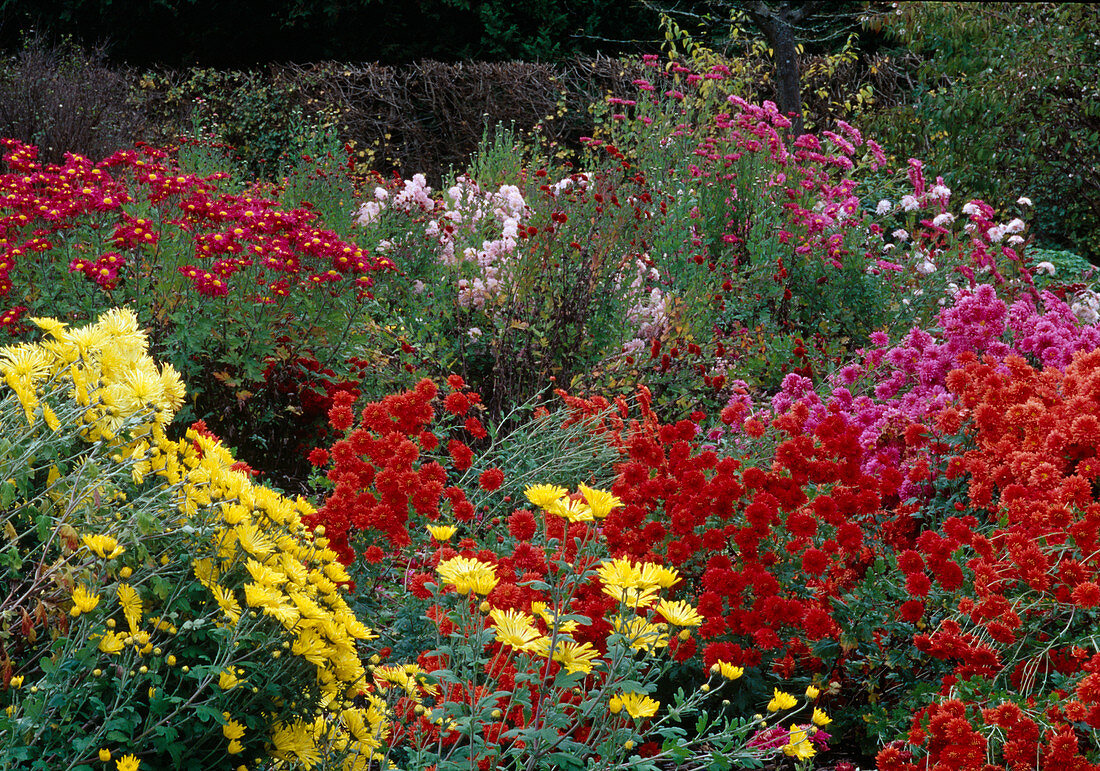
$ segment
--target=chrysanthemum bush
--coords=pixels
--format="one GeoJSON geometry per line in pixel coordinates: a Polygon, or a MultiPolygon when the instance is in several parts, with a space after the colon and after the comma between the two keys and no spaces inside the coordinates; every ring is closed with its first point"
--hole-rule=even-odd
{"type": "MultiPolygon", "coordinates": [[[[914,747],[892,746],[881,754],[882,767],[906,767],[906,751],[953,768],[977,768],[975,759],[1058,767],[1072,757],[1093,758],[1097,746],[1090,732],[1091,591],[1097,584],[1088,513],[1095,495],[1087,473],[1093,455],[1087,398],[1097,334],[1052,292],[1037,292],[1023,280],[944,291],[945,306],[928,330],[914,329],[893,344],[883,333],[852,363],[835,371],[820,393],[806,376],[790,375],[769,405],[738,394],[719,415],[663,424],[643,388],[633,407],[624,401],[563,396],[578,425],[619,450],[612,492],[623,502],[597,524],[607,557],[658,564],[679,572],[678,590],[697,608],[701,623],[686,636],[670,635],[669,655],[703,669],[721,661],[746,669],[729,708],[747,716],[776,684],[820,687],[838,733],[867,750],[905,735],[914,747]],[[987,437],[991,420],[1001,434],[987,437]]],[[[495,519],[466,499],[478,479],[484,498],[506,483],[504,469],[459,479],[478,463],[476,451],[447,439],[449,460],[435,466],[438,509],[411,504],[419,490],[411,477],[396,510],[377,521],[401,525],[370,543],[379,565],[399,554],[385,575],[431,607],[433,552],[417,528],[443,516],[464,536],[457,555],[496,566],[490,608],[511,593],[524,603],[523,574],[543,575],[551,561],[534,559],[521,541],[539,530],[522,510],[495,519]]],[[[330,480],[357,488],[348,472],[366,473],[365,490],[401,443],[410,462],[442,437],[421,433],[441,409],[470,410],[471,396],[455,378],[441,404],[432,386],[368,407],[341,449],[333,448],[330,480]]],[[[594,623],[575,638],[596,645],[614,624],[601,595],[578,592],[575,611],[594,623]]],[[[350,498],[332,497],[321,516],[355,511],[350,498]]]]}
{"type": "MultiPolygon", "coordinates": [[[[899,330],[931,320],[944,297],[941,289],[987,275],[994,281],[1027,281],[1027,198],[1001,212],[981,201],[956,202],[941,178],[928,179],[919,160],[893,170],[880,146],[847,122],[813,136],[788,137],[789,121],[770,104],[755,106],[724,89],[736,82],[719,64],[696,72],[678,61],[662,65],[652,56],[650,79],[638,79],[636,98],[611,97],[576,169],[516,140],[512,152],[511,175],[504,184],[476,162],[465,175],[434,192],[422,176],[377,187],[360,209],[361,242],[394,259],[408,280],[389,284],[377,295],[406,351],[438,374],[457,371],[478,384],[492,412],[501,413],[555,379],[557,384],[626,394],[641,379],[650,386],[662,415],[685,416],[698,406],[717,408],[735,376],[763,389],[776,389],[794,359],[799,372],[824,374],[883,327],[899,330]]],[[[494,158],[508,148],[493,146],[494,158]]]]}
{"type": "MultiPolygon", "coordinates": [[[[900,553],[898,563],[919,607],[910,612],[918,619],[934,608],[933,622],[913,640],[921,653],[952,665],[943,679],[943,699],[918,712],[909,735],[910,744],[927,749],[929,760],[963,765],[988,754],[1013,767],[1060,767],[1095,759],[1100,712],[1096,682],[1095,608],[1100,606],[1096,558],[1098,528],[1093,482],[1096,450],[1094,388],[1100,362],[1094,349],[1076,355],[1067,365],[1036,368],[1017,356],[970,358],[948,376],[948,386],[959,401],[938,414],[931,433],[960,448],[938,470],[936,492],[927,495],[922,507],[939,519],[916,538],[914,548],[900,553]],[[952,517],[936,511],[954,497],[952,517]]],[[[908,768],[896,751],[879,754],[884,768],[908,768]]]]}
{"type": "Polygon", "coordinates": [[[365,673],[355,643],[372,635],[352,614],[339,587],[349,579],[333,553],[300,522],[313,511],[303,499],[290,500],[251,482],[248,474],[207,431],[191,429],[183,440],[173,441],[165,433],[186,392],[171,365],[156,366],[147,354],[147,341],[132,312],[115,310],[88,326],[70,328],[55,319],[33,319],[46,333],[42,340],[0,350],[0,370],[6,382],[0,404],[5,543],[0,551],[5,583],[0,739],[5,766],[38,769],[98,769],[113,758],[118,768],[241,768],[261,762],[272,768],[368,768],[386,730],[382,714],[365,693],[365,673]]]}
{"type": "MultiPolygon", "coordinates": [[[[660,564],[608,559],[598,524],[620,503],[613,495],[582,485],[575,496],[555,485],[533,485],[524,492],[531,508],[515,508],[502,532],[473,516],[473,508],[461,500],[448,515],[418,512],[406,502],[379,522],[401,522],[385,532],[363,523],[377,535],[357,573],[373,585],[359,588],[367,597],[379,593],[405,613],[422,612],[431,625],[411,641],[408,627],[380,652],[388,659],[370,670],[395,718],[386,757],[408,768],[510,767],[517,760],[532,768],[621,767],[624,762],[655,769],[662,760],[757,763],[779,753],[806,760],[827,743],[827,715],[804,700],[776,693],[767,718],[724,715],[714,702],[743,671],[726,661],[715,661],[709,682],[705,677],[662,700],[652,696],[673,664],[667,653],[670,639],[688,636],[701,619],[689,603],[669,598],[680,576],[660,564]],[[494,545],[478,548],[478,540],[494,545]]],[[[334,450],[333,477],[346,484],[345,469],[370,462],[349,457],[347,450],[371,442],[365,424],[394,415],[394,402],[366,409],[362,426],[334,450]]],[[[340,501],[333,495],[316,517],[339,528],[340,501]]],[[[406,398],[422,400],[421,419],[430,418],[431,389],[424,384],[406,398]]],[[[481,487],[496,487],[483,473],[481,487]]]]}
{"type": "MultiPolygon", "coordinates": [[[[655,61],[635,100],[619,100],[589,145],[583,172],[518,158],[515,180],[461,178],[435,196],[422,178],[380,185],[358,212],[364,264],[391,260],[406,272],[370,305],[406,368],[441,376],[385,396],[276,347],[263,366],[285,362],[329,381],[315,402],[335,438],[310,452],[324,499],[316,511],[261,492],[201,430],[173,445],[155,420],[116,425],[129,405],[174,394],[171,375],[130,375],[97,397],[120,413],[86,419],[79,353],[35,381],[36,365],[7,353],[12,416],[47,437],[87,433],[58,450],[17,450],[3,500],[30,502],[8,533],[16,549],[31,550],[53,584],[30,581],[7,616],[16,688],[9,720],[36,708],[13,747],[50,767],[26,726],[74,726],[59,702],[34,698],[88,683],[140,705],[187,686],[210,701],[209,732],[162,716],[131,731],[86,717],[95,700],[79,701],[80,723],[143,741],[171,723],[200,752],[308,764],[386,758],[407,767],[642,763],[787,755],[807,763],[833,732],[847,750],[877,755],[880,768],[1084,767],[1100,761],[1097,646],[1091,631],[1100,602],[1095,515],[1097,302],[1085,279],[1030,254],[1027,197],[999,210],[983,201],[959,201],[916,160],[890,174],[881,150],[854,127],[789,139],[784,115],[721,93],[726,73],[655,61]],[[516,401],[547,386],[572,384],[527,420],[516,401]],[[182,638],[207,658],[169,666],[157,658],[182,638]],[[331,631],[360,632],[352,607],[381,637],[357,649],[331,631]],[[350,578],[348,609],[331,600],[333,629],[312,610],[350,578]],[[87,516],[95,528],[42,518],[68,484],[66,517],[87,516]],[[79,372],[60,392],[32,398],[60,372],[79,372]],[[76,457],[95,457],[95,483],[71,470],[76,457]],[[291,695],[276,667],[308,674],[291,695]],[[707,714],[697,731],[682,720],[695,708],[707,714]]],[[[103,752],[162,752],[89,741],[76,765],[103,752]]],[[[47,323],[56,340],[91,340],[47,323]]],[[[0,317],[7,326],[26,322],[18,306],[0,317]]]]}
{"type": "Polygon", "coordinates": [[[271,467],[300,457],[300,448],[272,426],[275,412],[300,423],[304,431],[323,413],[338,382],[359,370],[363,326],[370,324],[365,309],[375,275],[391,266],[388,261],[340,238],[306,208],[288,208],[258,192],[241,192],[225,170],[203,175],[182,169],[172,153],[147,147],[120,152],[98,162],[70,154],[60,166],[39,162],[36,148],[7,139],[0,183],[0,289],[11,305],[0,321],[15,336],[33,332],[28,316],[51,315],[66,321],[90,321],[110,307],[128,305],[138,316],[158,357],[174,364],[191,385],[187,414],[205,419],[222,437],[254,458],[266,456],[271,467]]]}

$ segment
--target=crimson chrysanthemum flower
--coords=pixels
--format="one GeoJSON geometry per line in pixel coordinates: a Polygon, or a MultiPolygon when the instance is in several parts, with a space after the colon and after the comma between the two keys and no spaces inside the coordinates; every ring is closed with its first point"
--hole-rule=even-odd
{"type": "Polygon", "coordinates": [[[1072,591],[1071,596],[1073,603],[1080,607],[1089,608],[1100,606],[1100,585],[1094,582],[1089,581],[1078,584],[1072,591]]]}
{"type": "Polygon", "coordinates": [[[907,549],[900,553],[897,558],[898,568],[903,572],[907,574],[924,570],[924,561],[918,552],[911,549],[907,549]]]}
{"type": "Polygon", "coordinates": [[[803,571],[811,575],[818,575],[824,572],[829,563],[829,558],[827,554],[819,549],[811,547],[804,552],[802,556],[802,565],[803,571]]]}
{"type": "Polygon", "coordinates": [[[909,623],[915,624],[922,618],[925,608],[924,603],[918,600],[910,600],[903,603],[900,607],[898,613],[899,618],[909,623]]]}
{"type": "Polygon", "coordinates": [[[418,436],[421,446],[425,451],[430,452],[434,450],[439,444],[439,440],[437,436],[431,432],[427,431],[421,431],[418,436]]]}
{"type": "Polygon", "coordinates": [[[382,561],[385,555],[380,546],[372,545],[365,550],[363,554],[364,558],[371,564],[376,564],[382,561]]]}
{"type": "Polygon", "coordinates": [[[767,427],[760,421],[753,418],[746,421],[743,427],[745,431],[750,437],[757,438],[762,437],[767,427]]]}
{"type": "Polygon", "coordinates": [[[913,596],[926,596],[931,589],[931,583],[927,576],[922,572],[908,574],[906,581],[906,588],[913,596]]]}
{"type": "Polygon", "coordinates": [[[534,535],[536,528],[536,521],[534,516],[530,511],[523,509],[516,509],[509,517],[507,521],[507,527],[512,536],[521,541],[527,541],[534,535]]]}
{"type": "Polygon", "coordinates": [[[495,467],[486,470],[479,476],[479,485],[484,491],[491,492],[500,488],[504,480],[504,474],[500,469],[495,467]]]}
{"type": "Polygon", "coordinates": [[[342,404],[334,404],[328,411],[329,421],[333,428],[341,431],[345,431],[350,428],[354,421],[354,414],[350,407],[342,404]]]}
{"type": "Polygon", "coordinates": [[[473,454],[469,447],[459,440],[451,439],[448,443],[448,451],[456,470],[463,471],[469,468],[472,463],[473,454]]]}
{"type": "Polygon", "coordinates": [[[470,402],[463,393],[456,391],[447,395],[444,401],[444,408],[449,412],[458,416],[464,416],[470,407],[470,402]]]}

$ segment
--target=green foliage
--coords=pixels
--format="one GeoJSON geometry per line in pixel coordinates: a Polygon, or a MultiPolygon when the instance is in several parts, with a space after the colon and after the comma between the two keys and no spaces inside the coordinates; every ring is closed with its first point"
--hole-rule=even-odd
{"type": "Polygon", "coordinates": [[[187,71],[185,80],[168,77],[149,73],[143,79],[144,88],[163,90],[163,111],[190,114],[190,132],[195,138],[224,145],[231,149],[237,163],[237,173],[245,180],[279,180],[297,165],[303,154],[309,155],[328,144],[336,126],[337,117],[332,108],[315,108],[308,104],[301,83],[275,80],[258,71],[226,71],[207,68],[197,68],[187,71]]]}

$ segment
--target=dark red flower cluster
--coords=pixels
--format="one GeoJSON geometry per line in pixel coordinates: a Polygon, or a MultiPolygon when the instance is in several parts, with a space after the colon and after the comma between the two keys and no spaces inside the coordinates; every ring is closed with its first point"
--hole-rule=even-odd
{"type": "MultiPolygon", "coordinates": [[[[612,554],[672,564],[688,579],[686,594],[698,597],[698,610],[706,619],[697,632],[706,666],[720,659],[746,666],[766,666],[785,677],[820,670],[824,664],[810,652],[813,641],[838,637],[841,630],[833,614],[832,602],[863,577],[874,556],[872,539],[883,498],[897,493],[897,475],[870,478],[860,470],[860,449],[855,430],[840,420],[826,420],[809,433],[804,430],[805,414],[798,410],[776,418],[772,425],[787,438],[778,445],[771,468],[754,467],[705,449],[694,439],[698,427],[689,421],[663,426],[651,409],[649,392],[641,387],[638,397],[642,418],[625,423],[625,403],[619,416],[604,419],[604,426],[625,455],[613,491],[625,504],[610,515],[602,528],[612,554]]],[[[603,415],[607,405],[603,399],[584,400],[562,395],[578,415],[603,415]]]]}
{"type": "MultiPolygon", "coordinates": [[[[448,471],[432,453],[440,445],[440,437],[432,429],[438,413],[433,405],[439,390],[430,380],[421,380],[414,388],[365,405],[356,424],[353,408],[359,391],[340,389],[333,392],[328,413],[330,426],[345,437],[335,442],[330,449],[316,448],[309,453],[310,462],[319,468],[331,464],[326,477],[335,486],[311,520],[310,525],[324,525],[333,548],[348,565],[356,559],[355,543],[370,544],[376,558],[395,557],[413,542],[409,532],[409,518],[417,517],[417,525],[438,520],[445,509],[458,522],[471,522],[475,512],[462,489],[448,485],[448,471]]],[[[447,451],[456,471],[468,469],[474,454],[464,442],[453,437],[447,441],[447,451]]],[[[461,400],[468,407],[481,401],[476,393],[453,388],[443,403],[461,400]]],[[[496,478],[492,470],[485,472],[490,482],[496,478]]]]}

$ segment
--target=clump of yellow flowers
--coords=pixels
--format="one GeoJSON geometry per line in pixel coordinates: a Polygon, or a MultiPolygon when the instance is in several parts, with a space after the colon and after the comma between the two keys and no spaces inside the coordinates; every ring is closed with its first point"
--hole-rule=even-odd
{"type": "MultiPolygon", "coordinates": [[[[558,485],[538,484],[525,489],[526,499],[540,511],[545,527],[524,540],[524,548],[538,550],[552,569],[521,580],[505,555],[463,546],[461,554],[443,544],[455,533],[452,525],[427,525],[427,531],[439,546],[433,606],[428,610],[439,634],[432,653],[420,662],[436,665],[427,671],[414,664],[374,667],[373,675],[379,691],[396,711],[415,716],[396,739],[404,743],[411,767],[431,767],[461,746],[472,764],[497,766],[516,763],[541,770],[556,767],[555,758],[567,755],[574,761],[625,767],[635,746],[651,736],[677,733],[674,723],[704,700],[703,692],[674,696],[667,705],[652,696],[659,678],[673,666],[667,651],[671,634],[686,635],[704,620],[690,603],[666,597],[682,580],[677,570],[649,562],[607,558],[598,525],[622,502],[613,494],[581,484],[575,494],[558,485]],[[603,595],[616,601],[605,625],[581,609],[608,607],[603,595]],[[572,549],[562,549],[562,537],[573,538],[572,549]],[[511,736],[506,746],[493,737],[511,736]],[[583,727],[583,740],[574,736],[583,727]]],[[[688,758],[719,734],[710,733],[695,747],[692,739],[675,750],[688,758]]],[[[724,662],[721,672],[730,681],[740,676],[741,671],[724,662]]]]}
{"type": "Polygon", "coordinates": [[[218,441],[193,429],[176,441],[166,431],[186,396],[178,372],[149,358],[147,338],[131,310],[117,309],[78,329],[52,319],[35,319],[45,339],[0,349],[0,373],[7,388],[0,396],[0,493],[6,542],[0,545],[0,576],[19,588],[25,607],[37,608],[16,647],[25,657],[6,663],[10,680],[27,686],[1,692],[0,755],[51,764],[62,757],[80,764],[116,754],[134,768],[178,766],[182,757],[206,767],[234,768],[274,757],[281,768],[313,768],[321,762],[347,770],[371,768],[390,728],[382,704],[374,697],[355,643],[373,635],[352,613],[340,590],[350,579],[323,536],[309,532],[301,520],[313,510],[304,499],[291,500],[234,469],[235,459],[218,441]],[[53,625],[49,636],[36,627],[36,617],[53,625]]]}

